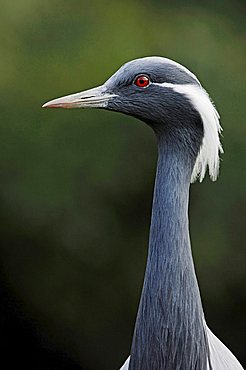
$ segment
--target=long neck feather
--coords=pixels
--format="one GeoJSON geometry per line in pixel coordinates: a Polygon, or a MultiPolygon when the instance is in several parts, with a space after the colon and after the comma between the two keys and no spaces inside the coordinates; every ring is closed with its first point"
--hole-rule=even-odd
{"type": "Polygon", "coordinates": [[[195,161],[195,156],[187,149],[182,150],[179,142],[175,145],[172,137],[165,135],[160,135],[158,141],[158,159],[151,224],[148,257],[143,289],[137,316],[131,351],[130,370],[207,370],[208,358],[208,345],[204,323],[203,312],[198,285],[194,269],[190,243],[188,221],[188,209],[189,189],[192,171],[195,161]]]}

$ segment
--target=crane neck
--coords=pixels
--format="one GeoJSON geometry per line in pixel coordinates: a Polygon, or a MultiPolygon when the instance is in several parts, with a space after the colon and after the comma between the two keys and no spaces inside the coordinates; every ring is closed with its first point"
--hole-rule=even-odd
{"type": "Polygon", "coordinates": [[[135,326],[131,352],[130,370],[207,370],[208,348],[201,300],[193,263],[189,234],[188,213],[189,190],[192,171],[196,157],[194,151],[177,141],[170,135],[157,135],[158,145],[158,158],[149,241],[149,248],[143,288],[135,326]]]}

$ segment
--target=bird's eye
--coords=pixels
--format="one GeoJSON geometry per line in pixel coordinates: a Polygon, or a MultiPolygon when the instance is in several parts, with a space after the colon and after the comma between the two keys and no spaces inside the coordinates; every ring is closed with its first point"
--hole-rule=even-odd
{"type": "Polygon", "coordinates": [[[134,82],[135,85],[142,88],[146,87],[150,84],[150,80],[149,77],[148,77],[144,75],[140,75],[142,76],[137,76],[137,77],[134,82]]]}

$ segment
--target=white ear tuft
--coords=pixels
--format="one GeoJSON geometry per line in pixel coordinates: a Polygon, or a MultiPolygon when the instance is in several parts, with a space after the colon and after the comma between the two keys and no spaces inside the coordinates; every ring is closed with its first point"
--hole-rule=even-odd
{"type": "Polygon", "coordinates": [[[179,84],[163,83],[158,85],[171,88],[175,91],[186,96],[200,115],[203,123],[204,133],[203,141],[193,169],[191,180],[193,184],[198,178],[201,183],[206,173],[207,167],[211,179],[214,181],[218,178],[220,160],[219,155],[223,150],[219,137],[222,130],[219,121],[220,116],[206,91],[199,85],[187,84],[183,85],[179,84]]]}
{"type": "Polygon", "coordinates": [[[202,144],[198,155],[195,164],[192,174],[191,182],[195,182],[198,178],[201,183],[205,175],[207,168],[211,179],[215,181],[218,177],[220,161],[219,154],[224,152],[223,151],[219,136],[222,130],[219,121],[220,116],[206,91],[200,86],[186,85],[183,88],[180,84],[179,89],[181,93],[180,87],[186,96],[191,102],[194,107],[199,113],[202,119],[204,130],[204,135],[202,144]]]}

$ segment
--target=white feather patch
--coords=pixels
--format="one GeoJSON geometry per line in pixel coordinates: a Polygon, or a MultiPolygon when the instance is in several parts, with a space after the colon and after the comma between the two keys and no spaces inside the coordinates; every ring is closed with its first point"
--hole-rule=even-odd
{"type": "Polygon", "coordinates": [[[199,85],[185,84],[186,85],[166,83],[156,84],[157,85],[171,88],[176,92],[186,96],[200,115],[203,123],[204,133],[203,141],[198,155],[195,164],[192,174],[191,182],[195,182],[197,178],[201,183],[208,167],[210,178],[214,181],[218,178],[220,160],[219,154],[224,152],[219,138],[219,136],[222,130],[219,121],[220,116],[206,91],[199,85]]]}
{"type": "Polygon", "coordinates": [[[214,370],[243,370],[243,368],[239,362],[229,349],[213,334],[211,330],[207,327],[207,333],[208,341],[210,352],[210,356],[212,368],[214,370]]]}
{"type": "Polygon", "coordinates": [[[120,369],[121,370],[128,370],[129,366],[130,358],[130,356],[129,356],[123,365],[120,369]]]}

